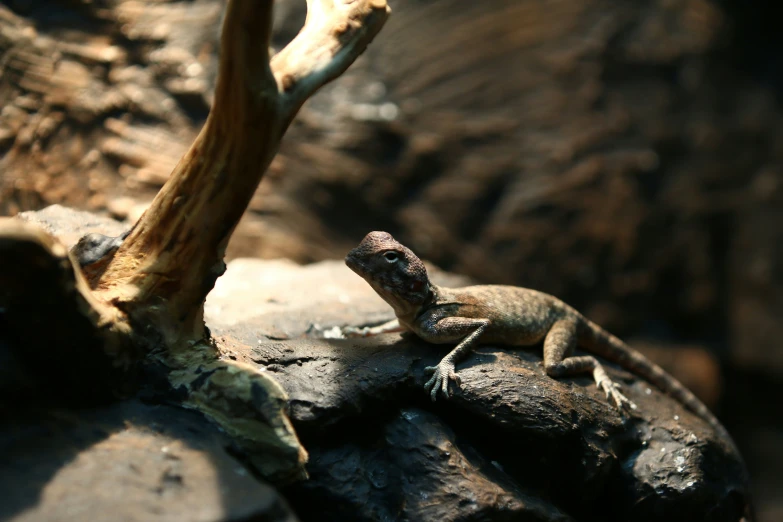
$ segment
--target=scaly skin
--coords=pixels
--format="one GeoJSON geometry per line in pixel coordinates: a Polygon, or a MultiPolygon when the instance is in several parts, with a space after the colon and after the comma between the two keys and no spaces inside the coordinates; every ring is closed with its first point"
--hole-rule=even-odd
{"type": "MultiPolygon", "coordinates": [[[[425,385],[434,402],[439,392],[449,398],[449,380],[461,385],[454,366],[477,344],[493,343],[515,346],[530,346],[543,341],[544,365],[547,374],[553,378],[591,372],[597,385],[618,408],[637,408],[620,390],[594,356],[570,356],[577,345],[590,353],[606,358],[650,382],[673,397],[710,424],[733,445],[725,429],[703,403],[675,379],[617,338],[590,321],[574,309],[553,296],[534,290],[512,286],[490,285],[473,286],[457,289],[440,287],[430,282],[424,265],[414,253],[385,232],[371,232],[345,257],[346,264],[369,283],[376,292],[393,307],[400,329],[411,331],[424,340],[436,344],[457,344],[455,348],[444,357],[438,365],[425,369],[433,375],[425,385]]],[[[383,329],[375,328],[370,333],[379,333],[383,329]]],[[[385,327],[392,328],[398,325],[389,323],[385,327]]]]}

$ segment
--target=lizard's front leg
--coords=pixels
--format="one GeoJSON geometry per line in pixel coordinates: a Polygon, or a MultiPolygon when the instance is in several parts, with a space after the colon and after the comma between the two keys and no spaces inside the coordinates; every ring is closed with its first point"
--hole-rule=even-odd
{"type": "Polygon", "coordinates": [[[628,407],[635,409],[635,405],[619,391],[619,386],[611,380],[603,367],[594,356],[568,356],[573,350],[577,342],[578,321],[574,319],[561,319],[553,324],[545,338],[544,345],[544,364],[547,375],[554,378],[567,375],[591,372],[598,387],[603,390],[607,398],[613,401],[618,408],[628,407]]]}
{"type": "Polygon", "coordinates": [[[471,349],[477,342],[490,323],[489,319],[481,319],[458,317],[447,317],[440,320],[425,329],[424,334],[425,340],[437,341],[438,340],[458,338],[465,336],[453,350],[441,360],[437,366],[426,367],[425,371],[433,374],[424,387],[429,391],[432,401],[436,400],[439,389],[447,399],[450,395],[448,387],[450,380],[454,380],[458,387],[461,382],[455,370],[455,366],[471,349]]]}

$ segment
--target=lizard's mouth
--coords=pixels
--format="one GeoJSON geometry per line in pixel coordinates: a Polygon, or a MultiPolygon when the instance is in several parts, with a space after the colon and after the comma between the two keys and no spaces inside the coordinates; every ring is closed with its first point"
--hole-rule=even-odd
{"type": "Polygon", "coordinates": [[[354,252],[349,252],[345,259],[345,264],[353,271],[359,275],[363,277],[364,275],[364,268],[360,262],[351,254],[354,252]]]}

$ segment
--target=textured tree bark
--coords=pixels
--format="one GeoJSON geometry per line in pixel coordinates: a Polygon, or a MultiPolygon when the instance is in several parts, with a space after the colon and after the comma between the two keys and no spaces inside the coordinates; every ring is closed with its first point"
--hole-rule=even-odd
{"type": "Polygon", "coordinates": [[[194,340],[204,337],[203,302],[215,281],[224,271],[223,255],[230,236],[278,148],[281,137],[303,102],[323,85],[340,75],[361,54],[383,25],[390,11],[384,0],[309,0],[307,20],[300,34],[270,62],[268,53],[273,1],[236,0],[228,4],[222,35],[221,63],[213,108],[204,127],[152,204],[101,274],[91,274],[91,284],[100,298],[114,303],[131,317],[153,320],[168,344],[176,344],[185,339],[194,340]]]}

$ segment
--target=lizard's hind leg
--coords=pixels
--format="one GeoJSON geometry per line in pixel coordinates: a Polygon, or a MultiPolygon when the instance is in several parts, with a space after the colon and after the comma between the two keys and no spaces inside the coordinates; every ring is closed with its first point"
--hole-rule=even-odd
{"type": "Polygon", "coordinates": [[[570,356],[577,343],[577,335],[578,321],[573,319],[563,319],[554,323],[545,337],[543,350],[545,371],[551,377],[556,378],[568,375],[591,372],[597,386],[605,392],[607,399],[614,402],[618,408],[628,407],[635,409],[635,405],[619,391],[619,386],[611,380],[603,367],[594,356],[570,356]]]}

